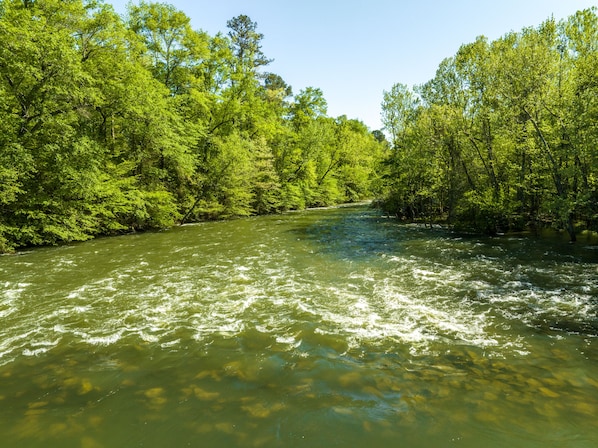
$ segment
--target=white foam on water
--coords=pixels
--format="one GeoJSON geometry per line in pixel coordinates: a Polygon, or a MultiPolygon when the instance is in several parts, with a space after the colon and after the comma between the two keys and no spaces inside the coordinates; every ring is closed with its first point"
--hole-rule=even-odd
{"type": "Polygon", "coordinates": [[[96,335],[89,335],[82,340],[91,345],[101,346],[105,346],[114,344],[121,339],[123,334],[124,330],[119,330],[111,334],[101,335],[100,336],[96,335]]]}
{"type": "Polygon", "coordinates": [[[176,339],[168,342],[164,342],[160,344],[161,348],[172,348],[177,346],[180,345],[181,341],[181,339],[176,339]]]}
{"type": "Polygon", "coordinates": [[[301,342],[301,340],[296,338],[298,337],[297,336],[287,335],[278,335],[275,340],[279,344],[285,345],[289,346],[289,349],[294,349],[300,346],[301,342]]]}
{"type": "MultiPolygon", "coordinates": [[[[316,328],[314,333],[342,337],[353,347],[372,344],[388,347],[405,344],[416,353],[424,353],[438,343],[471,345],[502,353],[515,353],[522,356],[530,350],[526,339],[505,331],[512,321],[533,326],[538,318],[548,315],[582,321],[595,316],[598,282],[595,269],[588,267],[583,275],[575,264],[544,267],[533,271],[520,264],[505,266],[494,256],[468,256],[464,248],[462,261],[452,263],[413,255],[393,253],[373,256],[365,262],[319,254],[307,255],[309,247],[302,248],[297,260],[288,251],[276,251],[260,242],[245,256],[218,242],[223,250],[206,257],[179,251],[175,261],[161,263],[135,260],[132,265],[118,268],[102,277],[58,294],[40,298],[28,293],[31,283],[4,283],[5,289],[0,294],[0,318],[10,320],[10,327],[0,328],[0,365],[20,355],[37,356],[60,344],[62,340],[94,346],[109,346],[131,337],[172,350],[187,343],[176,331],[182,329],[196,341],[208,341],[215,335],[231,336],[242,335],[249,329],[271,334],[276,342],[289,351],[301,348],[301,328],[316,328]],[[570,290],[538,286],[532,275],[542,275],[568,284],[585,274],[585,283],[570,290]],[[35,307],[24,309],[22,304],[27,301],[35,302],[35,307]]],[[[72,259],[59,264],[62,272],[72,268],[71,275],[76,279],[78,267],[72,259]]]]}
{"type": "Polygon", "coordinates": [[[41,347],[43,348],[31,349],[24,349],[22,352],[23,355],[29,357],[33,357],[38,356],[49,351],[51,347],[41,347]]]}
{"type": "Polygon", "coordinates": [[[158,335],[146,333],[147,332],[139,330],[135,333],[145,342],[152,343],[156,343],[160,341],[160,339],[158,335]]]}
{"type": "Polygon", "coordinates": [[[5,309],[0,309],[0,319],[5,318],[9,316],[17,311],[17,307],[14,306],[14,305],[3,302],[4,303],[0,303],[0,307],[2,307],[5,309]]]}

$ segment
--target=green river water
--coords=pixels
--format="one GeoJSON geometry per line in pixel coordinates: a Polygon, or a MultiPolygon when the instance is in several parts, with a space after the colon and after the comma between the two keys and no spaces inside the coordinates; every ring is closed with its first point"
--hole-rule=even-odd
{"type": "Polygon", "coordinates": [[[362,205],[185,226],[162,232],[128,235],[0,257],[0,446],[5,447],[446,447],[598,447],[598,246],[583,237],[574,246],[558,235],[482,238],[400,224],[362,205]]]}

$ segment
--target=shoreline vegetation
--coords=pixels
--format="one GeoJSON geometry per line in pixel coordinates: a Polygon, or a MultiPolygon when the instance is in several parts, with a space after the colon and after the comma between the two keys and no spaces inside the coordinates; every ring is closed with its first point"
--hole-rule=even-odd
{"type": "Polygon", "coordinates": [[[181,223],[255,215],[355,201],[379,195],[380,163],[388,149],[381,132],[372,133],[362,122],[345,117],[329,117],[323,91],[311,86],[297,93],[278,75],[267,71],[270,60],[261,50],[262,35],[249,17],[241,15],[226,22],[227,31],[213,36],[192,28],[186,15],[169,4],[144,2],[129,5],[127,14],[122,18],[105,2],[44,0],[32,2],[6,0],[0,1],[0,253],[17,248],[86,240],[96,236],[165,228],[181,223]]]}
{"type": "Polygon", "coordinates": [[[462,45],[455,55],[441,62],[433,79],[413,89],[398,83],[384,93],[382,108],[383,122],[391,140],[391,156],[387,161],[389,182],[382,206],[386,211],[404,219],[425,222],[446,221],[456,228],[490,234],[550,227],[567,231],[573,243],[581,230],[598,231],[598,15],[595,7],[577,13],[563,21],[547,20],[539,26],[508,33],[493,42],[482,36],[471,43],[462,45]]]}
{"type": "Polygon", "coordinates": [[[598,231],[598,19],[595,8],[580,12],[560,23],[550,19],[538,27],[510,33],[492,43],[483,37],[461,47],[455,56],[442,61],[433,80],[411,89],[399,83],[383,94],[382,113],[385,130],[370,130],[360,120],[328,116],[324,93],[314,86],[295,92],[279,75],[267,71],[270,60],[261,50],[262,35],[251,18],[241,15],[227,21],[227,31],[213,36],[192,27],[186,14],[165,3],[139,2],[122,18],[104,1],[0,0],[0,253],[9,253],[19,248],[82,241],[100,236],[163,228],[199,221],[258,215],[362,201],[369,198],[386,213],[406,221],[447,224],[456,229],[492,234],[547,226],[567,230],[572,242],[580,230],[598,231]]]}

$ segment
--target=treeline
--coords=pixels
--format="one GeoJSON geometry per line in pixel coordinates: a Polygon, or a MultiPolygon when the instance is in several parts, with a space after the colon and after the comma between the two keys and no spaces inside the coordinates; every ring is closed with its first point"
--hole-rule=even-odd
{"type": "Polygon", "coordinates": [[[434,79],[412,90],[399,83],[383,94],[383,121],[391,137],[393,150],[388,162],[390,172],[387,181],[390,192],[383,203],[387,210],[403,218],[423,221],[446,220],[457,227],[492,233],[548,225],[567,230],[573,241],[579,228],[598,229],[598,22],[596,8],[578,12],[562,23],[548,20],[538,27],[509,33],[491,43],[484,37],[461,47],[455,56],[441,62],[434,79]]]}
{"type": "Polygon", "coordinates": [[[17,247],[87,239],[96,235],[170,226],[175,223],[258,214],[357,200],[374,195],[378,177],[377,164],[387,147],[380,133],[371,133],[363,123],[343,117],[328,118],[325,98],[319,88],[307,88],[295,94],[281,77],[265,70],[271,61],[261,51],[262,35],[249,17],[242,15],[229,20],[227,33],[214,36],[193,29],[186,14],[165,3],[130,4],[126,18],[119,17],[110,5],[90,0],[1,0],[0,5],[0,253],[17,247]]]}

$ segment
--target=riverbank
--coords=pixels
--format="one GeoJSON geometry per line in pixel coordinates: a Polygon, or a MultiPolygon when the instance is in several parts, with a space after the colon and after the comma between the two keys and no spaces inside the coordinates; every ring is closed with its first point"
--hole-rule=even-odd
{"type": "MultiPolygon", "coordinates": [[[[122,230],[118,232],[90,235],[86,235],[86,237],[81,239],[59,240],[51,244],[45,244],[16,246],[12,245],[4,239],[4,243],[0,238],[0,255],[11,255],[23,251],[29,250],[38,247],[57,246],[88,241],[98,238],[106,238],[125,235],[129,235],[146,232],[150,232],[163,231],[173,227],[209,222],[216,222],[226,220],[234,220],[247,218],[247,216],[235,216],[224,219],[200,220],[190,222],[178,223],[174,226],[160,227],[151,228],[122,230]]],[[[254,215],[252,217],[274,215],[288,213],[299,212],[311,210],[323,210],[335,208],[358,206],[372,206],[373,200],[363,200],[361,201],[349,202],[331,205],[330,206],[310,207],[302,209],[280,211],[276,213],[272,213],[263,215],[254,215]]]]}

